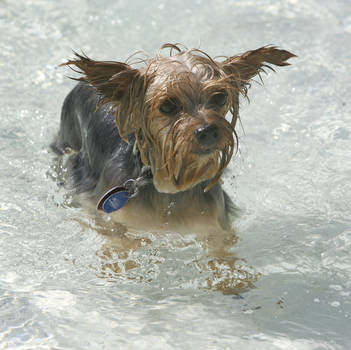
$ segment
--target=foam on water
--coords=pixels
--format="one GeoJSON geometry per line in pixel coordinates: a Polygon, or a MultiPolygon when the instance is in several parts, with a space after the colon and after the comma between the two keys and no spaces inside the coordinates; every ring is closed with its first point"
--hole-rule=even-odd
{"type": "Polygon", "coordinates": [[[4,1],[0,5],[0,124],[0,349],[198,349],[350,349],[351,237],[350,217],[351,207],[351,106],[350,102],[351,10],[349,0],[327,1],[225,1],[124,1],[63,0],[58,2],[39,0],[4,1]],[[298,55],[292,66],[264,76],[265,86],[253,85],[249,94],[251,105],[242,100],[240,150],[225,177],[225,187],[242,211],[236,224],[239,240],[232,248],[233,256],[229,266],[206,255],[204,245],[193,236],[147,232],[140,238],[140,248],[121,256],[114,249],[113,237],[103,235],[92,217],[83,209],[69,205],[70,197],[52,180],[54,158],[47,148],[58,128],[61,103],[74,83],[64,77],[71,73],[56,67],[72,55],[71,49],[82,50],[95,59],[124,60],[139,48],[154,53],[164,42],[181,42],[190,47],[199,47],[212,55],[229,55],[268,44],[275,44],[298,55]],[[223,295],[218,289],[232,292],[223,295]],[[232,295],[236,287],[240,292],[232,295]]]}

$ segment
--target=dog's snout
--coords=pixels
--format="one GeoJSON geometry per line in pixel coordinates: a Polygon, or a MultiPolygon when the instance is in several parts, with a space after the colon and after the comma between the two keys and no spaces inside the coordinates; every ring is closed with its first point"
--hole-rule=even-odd
{"type": "Polygon", "coordinates": [[[220,132],[218,126],[214,124],[210,124],[195,130],[195,136],[198,142],[203,146],[211,146],[215,144],[218,140],[220,135],[220,132]]]}

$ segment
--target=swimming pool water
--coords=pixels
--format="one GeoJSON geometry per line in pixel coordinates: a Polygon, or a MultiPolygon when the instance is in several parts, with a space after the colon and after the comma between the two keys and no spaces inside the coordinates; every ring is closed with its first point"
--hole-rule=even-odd
{"type": "MultiPolygon", "coordinates": [[[[0,349],[323,349],[350,349],[351,247],[351,117],[350,98],[351,8],[348,0],[326,1],[225,0],[207,1],[121,1],[63,0],[59,2],[44,0],[0,1],[0,178],[0,349]],[[231,269],[220,261],[207,256],[202,242],[192,235],[144,233],[141,248],[121,257],[114,249],[113,237],[104,235],[90,214],[81,208],[70,204],[70,196],[55,182],[54,157],[47,148],[58,129],[60,109],[64,98],[75,83],[66,78],[71,72],[57,66],[72,55],[72,50],[82,50],[95,59],[108,60],[124,60],[132,53],[141,49],[153,54],[164,42],[181,42],[190,47],[199,47],[212,55],[231,55],[268,44],[275,44],[298,55],[290,67],[280,69],[263,77],[265,85],[253,84],[249,95],[251,103],[242,100],[240,138],[240,150],[223,179],[225,188],[242,211],[235,223],[238,240],[232,247],[231,269]]],[[[130,241],[141,238],[131,231],[130,241]]]]}

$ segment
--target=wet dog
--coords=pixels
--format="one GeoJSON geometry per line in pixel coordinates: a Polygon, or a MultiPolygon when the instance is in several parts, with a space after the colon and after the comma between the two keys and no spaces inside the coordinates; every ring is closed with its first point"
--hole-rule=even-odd
{"type": "Polygon", "coordinates": [[[51,147],[60,155],[72,150],[67,163],[68,175],[67,184],[78,194],[84,194],[97,208],[110,213],[120,222],[144,228],[153,227],[192,227],[198,225],[210,229],[228,230],[231,225],[230,215],[235,213],[235,206],[221,187],[220,178],[238,147],[238,140],[235,130],[236,123],[239,117],[239,95],[246,96],[252,79],[267,68],[274,69],[269,65],[286,66],[288,59],[295,56],[290,52],[269,46],[218,60],[197,49],[183,49],[180,45],[165,44],[155,57],[130,64],[112,61],[95,61],[84,55],[76,54],[74,59],[64,63],[82,75],[77,86],[69,93],[63,104],[60,131],[51,147]],[[165,55],[165,50],[169,50],[169,54],[165,55]]]}

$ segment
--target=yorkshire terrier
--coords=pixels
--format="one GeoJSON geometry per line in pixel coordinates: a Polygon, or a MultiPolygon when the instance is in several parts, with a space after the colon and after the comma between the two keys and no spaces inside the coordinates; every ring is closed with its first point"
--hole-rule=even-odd
{"type": "Polygon", "coordinates": [[[199,225],[207,229],[218,229],[226,231],[231,227],[231,214],[235,214],[236,208],[220,184],[220,178],[238,147],[238,139],[235,128],[239,115],[239,95],[246,97],[253,78],[263,72],[265,68],[273,69],[270,65],[283,66],[290,65],[286,61],[296,55],[272,46],[262,47],[236,56],[214,59],[199,49],[183,49],[180,45],[164,44],[155,58],[140,60],[131,64],[113,61],[95,61],[82,54],[75,53],[75,59],[63,63],[84,76],[77,79],[79,83],[66,97],[62,110],[60,131],[51,147],[61,155],[73,150],[68,159],[68,183],[77,194],[83,193],[97,208],[114,216],[118,222],[145,229],[152,227],[193,227],[199,225]],[[167,48],[170,55],[163,54],[167,48]]]}

